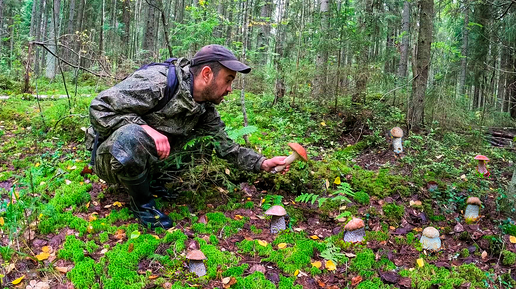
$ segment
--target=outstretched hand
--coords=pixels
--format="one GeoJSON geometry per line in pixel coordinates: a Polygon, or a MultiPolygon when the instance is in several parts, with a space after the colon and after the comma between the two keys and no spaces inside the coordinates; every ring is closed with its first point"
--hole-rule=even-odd
{"type": "MultiPolygon", "coordinates": [[[[268,172],[270,172],[276,167],[285,165],[285,161],[286,157],[284,156],[278,156],[270,159],[266,159],[262,164],[261,167],[262,169],[268,172]]],[[[283,173],[287,172],[289,169],[290,165],[287,165],[283,171],[281,172],[283,173]]]]}

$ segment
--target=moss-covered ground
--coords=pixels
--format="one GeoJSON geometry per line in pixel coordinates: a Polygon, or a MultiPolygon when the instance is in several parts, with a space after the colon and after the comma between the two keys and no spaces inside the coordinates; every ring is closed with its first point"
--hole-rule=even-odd
{"type": "MultiPolygon", "coordinates": [[[[123,189],[107,184],[94,175],[82,175],[81,171],[89,161],[89,152],[85,150],[83,128],[88,126],[87,108],[93,96],[35,101],[32,97],[12,95],[8,100],[0,100],[0,195],[0,288],[35,288],[38,283],[49,288],[276,288],[516,288],[516,242],[515,205],[507,190],[516,157],[512,149],[490,147],[483,137],[481,129],[471,129],[464,133],[432,127],[404,138],[405,153],[395,156],[390,146],[391,140],[386,132],[393,126],[402,125],[389,108],[378,104],[375,115],[358,121],[366,127],[360,136],[350,132],[347,112],[331,113],[315,103],[305,103],[294,108],[281,102],[272,107],[273,96],[247,94],[246,104],[251,128],[247,130],[252,148],[269,157],[289,154],[287,142],[296,142],[306,146],[310,160],[293,164],[287,174],[247,173],[214,156],[209,149],[201,156],[194,149],[170,157],[166,168],[159,176],[179,197],[173,201],[158,200],[159,206],[174,220],[174,228],[150,230],[139,224],[128,209],[129,199],[123,189]],[[351,245],[343,241],[343,227],[352,217],[360,217],[365,221],[366,242],[351,245]],[[270,217],[264,215],[265,210],[275,204],[284,206],[288,213],[288,229],[276,235],[269,233],[270,217]],[[422,230],[431,225],[439,230],[443,246],[439,252],[424,251],[419,242],[422,230]],[[192,249],[200,249],[205,255],[206,276],[200,278],[189,272],[185,253],[192,249]],[[478,196],[483,203],[480,220],[467,225],[462,216],[468,196],[478,196]],[[483,177],[476,173],[474,156],[478,154],[488,155],[491,176],[483,177]]],[[[242,117],[238,93],[233,93],[218,107],[230,135],[243,145],[242,117]]],[[[193,142],[191,147],[209,148],[209,140],[204,139],[193,142]]]]}

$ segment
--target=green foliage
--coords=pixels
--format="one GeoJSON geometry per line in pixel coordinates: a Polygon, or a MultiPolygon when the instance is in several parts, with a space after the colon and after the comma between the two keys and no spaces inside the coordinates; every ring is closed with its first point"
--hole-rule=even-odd
{"type": "Polygon", "coordinates": [[[369,195],[364,192],[360,191],[358,192],[356,192],[353,197],[355,201],[359,203],[360,204],[365,205],[369,205],[370,201],[370,199],[369,195]]]}
{"type": "Polygon", "coordinates": [[[279,195],[267,195],[264,197],[264,201],[262,203],[262,207],[264,210],[268,210],[271,207],[275,205],[283,205],[282,202],[283,196],[279,195]]]}
{"type": "Polygon", "coordinates": [[[350,270],[357,273],[361,276],[367,278],[371,277],[374,273],[372,270],[375,264],[375,256],[374,252],[370,249],[365,249],[357,253],[355,258],[351,260],[350,266],[350,270]]]}
{"type": "Polygon", "coordinates": [[[223,274],[224,277],[233,276],[231,277],[242,276],[246,269],[247,270],[249,268],[249,264],[245,263],[239,266],[228,268],[223,274]]]}
{"type": "Polygon", "coordinates": [[[330,201],[338,204],[345,202],[351,202],[347,196],[351,196],[354,197],[355,195],[351,189],[351,186],[347,183],[344,182],[339,185],[337,190],[330,194],[328,198],[321,197],[318,195],[311,193],[302,194],[295,199],[296,202],[309,202],[313,205],[317,199],[319,205],[317,206],[322,207],[326,201],[330,201]]]}
{"type": "Polygon", "coordinates": [[[172,250],[177,254],[183,251],[186,247],[185,243],[188,238],[181,230],[175,230],[172,232],[167,232],[163,239],[162,240],[163,243],[172,244],[171,248],[168,250],[172,250]]]}
{"type": "Polygon", "coordinates": [[[238,129],[233,129],[229,127],[226,128],[228,135],[231,139],[236,140],[246,135],[252,134],[258,130],[259,129],[255,126],[249,126],[245,127],[242,127],[238,129]]]}
{"type": "Polygon", "coordinates": [[[382,208],[387,219],[392,221],[395,222],[399,222],[403,216],[405,212],[405,208],[401,205],[399,206],[395,204],[386,204],[382,208]]]}
{"type": "Polygon", "coordinates": [[[229,218],[226,218],[222,212],[217,212],[215,213],[207,213],[206,216],[208,220],[208,224],[198,223],[192,225],[192,229],[196,232],[202,234],[217,234],[222,229],[225,237],[229,237],[237,233],[241,229],[242,229],[246,221],[246,218],[239,220],[233,220],[229,218]]]}
{"type": "Polygon", "coordinates": [[[503,259],[502,261],[503,265],[508,266],[514,265],[516,262],[516,254],[512,252],[507,250],[503,250],[502,253],[503,259]]]}
{"type": "Polygon", "coordinates": [[[470,253],[468,249],[467,248],[463,248],[460,252],[460,256],[463,258],[466,258],[470,256],[470,253]]]}
{"type": "Polygon", "coordinates": [[[276,289],[276,287],[273,283],[266,279],[262,272],[255,271],[254,273],[244,278],[240,277],[237,277],[237,283],[230,287],[237,289],[276,289]]]}

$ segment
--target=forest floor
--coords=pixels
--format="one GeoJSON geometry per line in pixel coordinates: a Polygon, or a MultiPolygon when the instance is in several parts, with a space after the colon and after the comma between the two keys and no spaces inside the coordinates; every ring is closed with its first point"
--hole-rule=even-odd
{"type": "MultiPolygon", "coordinates": [[[[88,125],[87,110],[91,97],[75,99],[71,109],[66,98],[40,101],[14,98],[0,100],[0,249],[0,287],[5,288],[225,288],[516,288],[516,233],[514,200],[506,195],[516,157],[512,149],[492,147],[477,133],[462,134],[433,128],[404,139],[405,151],[399,155],[392,152],[391,139],[385,132],[393,123],[376,119],[376,124],[368,127],[363,120],[318,110],[314,107],[291,109],[286,105],[270,109],[270,98],[248,95],[250,123],[257,127],[250,137],[253,147],[268,156],[288,154],[288,141],[299,142],[307,148],[310,159],[307,163],[295,163],[285,175],[264,173],[256,174],[244,172],[218,158],[186,160],[176,157],[174,169],[161,174],[168,188],[179,196],[171,201],[159,199],[158,204],[174,221],[174,228],[150,230],[140,225],[128,209],[129,199],[123,189],[109,185],[94,175],[80,173],[89,160],[89,152],[84,149],[82,129],[88,125]],[[354,216],[365,222],[365,241],[353,244],[343,241],[344,225],[354,216]],[[277,234],[270,233],[271,218],[263,213],[274,204],[284,206],[288,213],[287,229],[277,234]],[[205,255],[206,276],[199,278],[188,270],[187,252],[199,248],[205,255]],[[431,225],[439,231],[443,247],[438,251],[424,250],[420,243],[422,231],[431,225]],[[468,225],[462,216],[469,196],[479,197],[482,202],[481,217],[468,225]],[[476,172],[476,162],[472,158],[478,154],[488,155],[491,175],[485,178],[476,172]]],[[[233,103],[239,97],[235,94],[219,107],[230,132],[238,134],[240,106],[233,103]]]]}

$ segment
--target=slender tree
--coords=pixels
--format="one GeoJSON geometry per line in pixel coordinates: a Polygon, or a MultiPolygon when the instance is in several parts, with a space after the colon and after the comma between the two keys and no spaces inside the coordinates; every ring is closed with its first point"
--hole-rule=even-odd
{"type": "Polygon", "coordinates": [[[464,0],[464,9],[463,7],[464,23],[462,33],[463,34],[462,49],[461,53],[462,57],[461,62],[461,70],[459,82],[459,94],[464,96],[465,90],[465,85],[467,69],[468,42],[469,28],[469,5],[468,0],[464,0]]]}
{"type": "MultiPolygon", "coordinates": [[[[53,54],[57,54],[58,49],[57,48],[57,40],[59,36],[60,16],[60,8],[61,0],[52,0],[53,2],[52,13],[49,15],[52,15],[50,23],[50,31],[49,38],[51,42],[50,49],[53,54]]],[[[46,71],[46,77],[50,79],[54,79],[56,75],[56,59],[50,52],[47,54],[46,71]]]]}
{"type": "Polygon", "coordinates": [[[415,63],[416,61],[416,71],[413,72],[414,76],[414,79],[412,87],[412,100],[410,105],[409,124],[412,130],[417,130],[424,124],[424,118],[425,96],[427,84],[428,74],[431,58],[431,47],[433,32],[433,16],[434,0],[419,0],[419,9],[420,17],[417,49],[415,63]]]}
{"type": "Polygon", "coordinates": [[[398,71],[398,76],[401,78],[405,78],[407,74],[408,53],[409,47],[409,38],[410,16],[410,5],[408,1],[404,1],[403,11],[402,18],[402,40],[400,48],[400,59],[398,71]]]}

